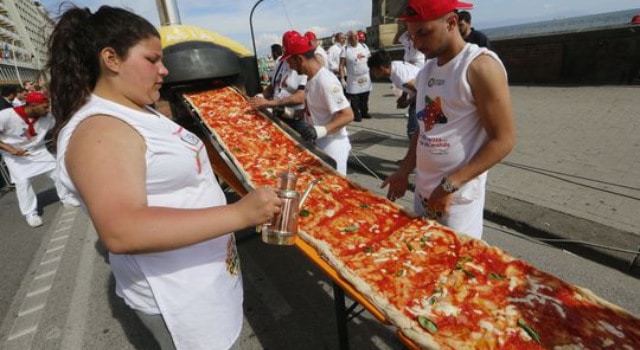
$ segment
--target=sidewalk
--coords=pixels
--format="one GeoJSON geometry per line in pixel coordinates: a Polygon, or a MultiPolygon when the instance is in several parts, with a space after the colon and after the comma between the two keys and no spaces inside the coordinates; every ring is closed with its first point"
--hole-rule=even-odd
{"type": "MultiPolygon", "coordinates": [[[[635,108],[640,91],[638,87],[535,87],[513,86],[511,90],[518,135],[514,152],[489,172],[486,218],[536,237],[583,241],[588,244],[556,242],[566,249],[596,261],[635,275],[640,273],[638,266],[632,267],[640,245],[640,159],[640,143],[637,136],[640,131],[640,125],[635,108]],[[599,245],[618,248],[625,251],[603,249],[592,245],[599,245]]],[[[403,157],[408,143],[405,130],[406,120],[402,112],[396,109],[390,83],[376,83],[370,98],[370,110],[373,118],[349,125],[354,155],[350,161],[351,169],[363,170],[362,162],[382,179],[396,169],[395,161],[403,157]]],[[[399,203],[412,209],[412,193],[399,203]]]]}

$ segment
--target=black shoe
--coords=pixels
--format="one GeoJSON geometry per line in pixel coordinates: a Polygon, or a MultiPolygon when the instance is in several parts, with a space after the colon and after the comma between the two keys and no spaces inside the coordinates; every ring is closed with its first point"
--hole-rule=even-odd
{"type": "Polygon", "coordinates": [[[357,122],[362,122],[362,118],[354,118],[354,121],[357,122]]]}
{"type": "Polygon", "coordinates": [[[373,117],[369,114],[364,115],[362,118],[366,119],[370,119],[373,117]]]}

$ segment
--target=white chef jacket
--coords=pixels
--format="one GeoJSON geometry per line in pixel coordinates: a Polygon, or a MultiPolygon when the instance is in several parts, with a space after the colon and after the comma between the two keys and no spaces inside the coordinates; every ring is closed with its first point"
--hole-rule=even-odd
{"type": "Polygon", "coordinates": [[[53,116],[49,114],[45,116],[39,117],[33,125],[37,135],[30,137],[27,132],[28,125],[13,108],[8,108],[0,112],[0,141],[17,148],[25,149],[29,151],[29,156],[15,156],[1,149],[0,152],[9,170],[11,177],[13,183],[26,181],[30,178],[50,171],[55,169],[56,164],[54,158],[46,148],[45,143],[45,137],[48,131],[54,126],[55,122],[53,116]]]}

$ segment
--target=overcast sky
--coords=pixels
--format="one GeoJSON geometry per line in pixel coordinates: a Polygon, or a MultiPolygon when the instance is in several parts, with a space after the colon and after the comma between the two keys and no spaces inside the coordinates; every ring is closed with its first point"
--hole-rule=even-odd
{"type": "MultiPolygon", "coordinates": [[[[292,29],[302,32],[313,29],[319,37],[328,36],[337,31],[345,31],[351,29],[364,29],[371,24],[371,14],[372,0],[265,0],[257,6],[253,16],[253,24],[258,54],[266,54],[271,43],[279,43],[283,32],[292,29]]],[[[473,19],[473,25],[478,29],[525,23],[640,8],[640,0],[474,0],[475,9],[471,11],[473,19]]],[[[250,12],[257,0],[177,0],[182,24],[198,26],[219,33],[237,41],[251,51],[252,49],[249,21],[250,12]]],[[[159,18],[155,0],[138,0],[134,1],[120,0],[93,0],[83,1],[75,0],[74,4],[96,10],[102,5],[117,6],[127,8],[146,18],[154,24],[159,26],[159,18]]],[[[58,5],[62,0],[45,0],[40,2],[55,16],[59,13],[58,5]]]]}

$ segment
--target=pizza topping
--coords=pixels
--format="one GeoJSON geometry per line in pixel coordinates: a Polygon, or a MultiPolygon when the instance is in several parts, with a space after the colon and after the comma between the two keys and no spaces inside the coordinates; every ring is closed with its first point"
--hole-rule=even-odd
{"type": "Polygon", "coordinates": [[[507,277],[506,276],[493,272],[492,272],[488,274],[489,278],[496,280],[503,280],[507,277]]]}
{"type": "Polygon", "coordinates": [[[404,266],[412,270],[417,273],[418,273],[422,272],[423,268],[422,267],[414,266],[409,262],[407,261],[403,263],[403,267],[404,266]]]}
{"type": "Polygon", "coordinates": [[[534,329],[529,325],[522,319],[518,319],[518,326],[524,330],[527,334],[532,339],[537,342],[540,343],[540,336],[536,330],[534,329]]]}
{"type": "Polygon", "coordinates": [[[544,305],[548,303],[555,308],[558,314],[564,319],[566,319],[566,315],[565,311],[562,306],[562,301],[558,299],[548,295],[541,292],[544,290],[554,291],[551,287],[542,284],[531,276],[527,276],[527,280],[529,283],[530,289],[525,297],[521,298],[509,298],[509,302],[519,303],[523,303],[527,304],[533,308],[539,307],[535,304],[539,304],[544,305]]]}
{"type": "Polygon", "coordinates": [[[311,215],[311,212],[310,211],[306,209],[303,209],[299,212],[299,216],[303,217],[307,217],[311,215]]]}
{"type": "Polygon", "coordinates": [[[358,226],[356,225],[351,225],[347,227],[346,227],[340,231],[342,232],[354,232],[358,230],[358,226]]]}
{"type": "Polygon", "coordinates": [[[619,338],[624,338],[625,334],[622,332],[616,327],[608,323],[603,320],[599,320],[598,322],[605,330],[619,338]]]}
{"type": "Polygon", "coordinates": [[[418,321],[421,327],[422,327],[431,333],[434,334],[438,331],[438,327],[437,326],[433,321],[426,317],[422,316],[418,316],[418,321]]]}

